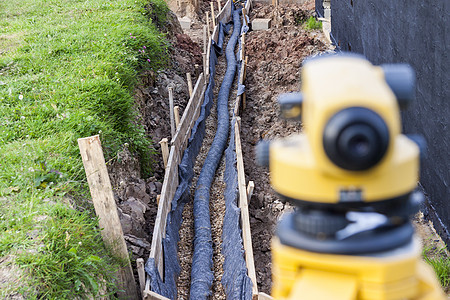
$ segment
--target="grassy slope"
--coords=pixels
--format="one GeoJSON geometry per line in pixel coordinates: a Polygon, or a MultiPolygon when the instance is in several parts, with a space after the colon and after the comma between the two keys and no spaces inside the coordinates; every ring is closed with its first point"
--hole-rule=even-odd
{"type": "Polygon", "coordinates": [[[72,298],[88,289],[95,294],[99,289],[98,278],[110,279],[112,261],[100,255],[106,250],[100,241],[95,219],[90,208],[81,212],[70,207],[67,199],[87,195],[86,181],[76,142],[77,138],[100,134],[107,159],[113,157],[122,144],[127,143],[142,159],[145,173],[150,171],[148,158],[152,148],[141,127],[135,123],[132,92],[138,72],[146,68],[157,68],[165,64],[167,44],[150,19],[148,14],[165,16],[165,3],[160,0],[120,0],[115,1],[97,0],[10,0],[0,2],[0,251],[0,257],[10,256],[31,275],[20,286],[0,287],[0,299],[12,290],[29,290],[26,297],[72,298]],[[38,294],[28,288],[38,286],[38,294]]]}

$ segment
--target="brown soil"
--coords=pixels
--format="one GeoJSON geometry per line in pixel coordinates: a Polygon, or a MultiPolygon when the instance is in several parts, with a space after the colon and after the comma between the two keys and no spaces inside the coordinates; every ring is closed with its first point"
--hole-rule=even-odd
{"type": "MultiPolygon", "coordinates": [[[[283,14],[283,25],[275,26],[268,30],[249,32],[246,44],[246,53],[249,57],[246,82],[247,90],[246,108],[242,116],[242,143],[246,175],[246,179],[255,181],[254,193],[250,203],[250,219],[255,265],[259,291],[270,294],[271,288],[271,239],[274,233],[276,223],[281,215],[288,207],[279,201],[270,186],[268,170],[257,166],[254,157],[254,147],[260,139],[267,138],[284,137],[301,131],[301,124],[288,122],[281,120],[278,115],[277,96],[282,93],[300,91],[300,74],[302,61],[307,57],[329,50],[330,46],[325,44],[325,39],[320,31],[307,31],[301,26],[295,26],[295,21],[298,15],[306,18],[312,15],[313,11],[304,6],[293,5],[288,7],[280,6],[280,10],[283,14]]],[[[275,12],[274,7],[256,3],[251,12],[251,19],[272,16],[275,12]]]]}

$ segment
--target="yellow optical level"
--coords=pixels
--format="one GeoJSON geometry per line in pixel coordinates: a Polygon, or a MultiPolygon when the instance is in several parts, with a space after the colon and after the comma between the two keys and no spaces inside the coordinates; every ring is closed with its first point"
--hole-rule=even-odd
{"type": "Polygon", "coordinates": [[[418,211],[424,195],[416,189],[419,171],[419,160],[423,144],[419,138],[401,134],[400,108],[404,108],[414,98],[415,76],[410,66],[403,64],[374,66],[362,56],[346,54],[321,57],[308,60],[302,69],[302,92],[285,94],[279,97],[281,116],[287,119],[302,120],[304,127],[303,133],[279,140],[259,142],[256,151],[258,164],[269,167],[272,186],[281,198],[297,206],[294,213],[284,215],[278,226],[272,246],[273,268],[273,296],[278,299],[325,300],[365,300],[444,299],[438,283],[430,267],[420,260],[421,251],[408,218],[418,211]]]}

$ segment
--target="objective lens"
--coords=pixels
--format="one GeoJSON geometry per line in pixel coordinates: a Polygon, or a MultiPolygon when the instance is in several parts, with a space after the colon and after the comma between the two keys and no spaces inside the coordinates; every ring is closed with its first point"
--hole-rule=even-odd
{"type": "Polygon", "coordinates": [[[357,171],[369,169],[378,163],[382,158],[386,152],[389,141],[389,131],[383,119],[377,114],[369,109],[358,107],[351,107],[338,112],[330,119],[325,128],[323,138],[323,142],[325,151],[330,160],[338,166],[345,169],[357,171]]]}

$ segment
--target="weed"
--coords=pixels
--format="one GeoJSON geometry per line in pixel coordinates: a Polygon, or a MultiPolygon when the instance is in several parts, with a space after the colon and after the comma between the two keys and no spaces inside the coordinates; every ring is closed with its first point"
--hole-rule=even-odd
{"type": "Polygon", "coordinates": [[[439,249],[432,246],[424,247],[422,251],[422,255],[426,263],[432,266],[435,272],[442,287],[446,290],[450,290],[450,260],[446,253],[444,248],[439,249]]]}
{"type": "Polygon", "coordinates": [[[306,29],[311,30],[322,29],[322,22],[316,20],[316,18],[312,16],[310,16],[306,22],[305,25],[306,29]]]}

